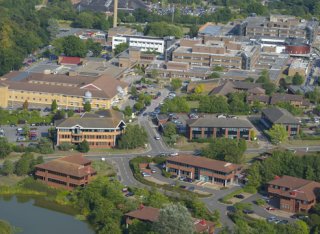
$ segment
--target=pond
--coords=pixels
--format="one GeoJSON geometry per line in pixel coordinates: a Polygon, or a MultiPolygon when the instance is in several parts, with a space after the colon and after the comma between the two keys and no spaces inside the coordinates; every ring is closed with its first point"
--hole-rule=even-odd
{"type": "Polygon", "coordinates": [[[22,230],[19,234],[94,234],[93,230],[88,223],[76,219],[75,217],[76,211],[70,207],[61,205],[47,200],[42,196],[0,196],[0,219],[7,221],[12,225],[22,230]]]}

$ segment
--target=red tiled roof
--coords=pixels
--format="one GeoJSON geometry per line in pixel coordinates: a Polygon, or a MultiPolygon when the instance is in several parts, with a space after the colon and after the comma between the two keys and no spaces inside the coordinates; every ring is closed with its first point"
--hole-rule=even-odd
{"type": "Polygon", "coordinates": [[[62,59],[60,60],[60,64],[72,64],[77,65],[81,63],[81,58],[79,57],[72,57],[62,56],[62,59]]]}
{"type": "Polygon", "coordinates": [[[226,172],[230,172],[241,167],[241,165],[239,165],[223,161],[216,160],[203,157],[196,156],[190,155],[178,155],[180,156],[176,156],[168,158],[167,161],[177,162],[180,163],[187,164],[192,166],[204,168],[217,171],[226,172]]]}
{"type": "Polygon", "coordinates": [[[133,218],[145,221],[154,222],[158,220],[159,214],[159,209],[151,207],[146,206],[142,206],[137,210],[135,210],[125,214],[127,216],[131,218],[133,218]]]}
{"type": "Polygon", "coordinates": [[[35,167],[41,169],[47,170],[64,174],[81,178],[82,177],[88,175],[92,175],[96,173],[94,169],[90,166],[84,166],[82,165],[88,163],[91,161],[86,159],[79,155],[80,156],[71,156],[57,159],[41,164],[36,165],[35,167]]]}
{"type": "Polygon", "coordinates": [[[289,176],[284,175],[283,177],[277,178],[273,180],[268,183],[270,185],[274,185],[288,188],[289,190],[281,192],[281,195],[287,197],[310,201],[315,199],[316,197],[315,193],[315,189],[320,189],[320,183],[313,181],[303,179],[295,177],[289,176]]]}
{"type": "MultiPolygon", "coordinates": [[[[125,215],[128,217],[141,220],[144,221],[155,222],[158,220],[160,212],[161,211],[157,208],[150,207],[141,205],[142,206],[138,209],[127,213],[125,215]]],[[[205,220],[201,220],[194,218],[193,217],[194,223],[194,225],[196,232],[200,233],[205,231],[209,231],[210,229],[214,228],[214,223],[210,221],[205,220]]]]}

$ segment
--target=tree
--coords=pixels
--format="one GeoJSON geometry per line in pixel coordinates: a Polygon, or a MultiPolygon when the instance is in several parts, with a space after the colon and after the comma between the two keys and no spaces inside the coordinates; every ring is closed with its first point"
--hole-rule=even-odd
{"type": "Polygon", "coordinates": [[[127,43],[121,43],[116,46],[115,47],[114,51],[114,55],[117,55],[121,53],[129,48],[129,44],[127,43]]]}
{"type": "Polygon", "coordinates": [[[151,74],[150,73],[151,78],[152,78],[156,79],[159,75],[159,73],[156,69],[152,69],[151,74]]]}
{"type": "Polygon", "coordinates": [[[169,24],[165,22],[151,22],[150,24],[149,22],[145,28],[145,34],[147,35],[161,37],[169,36],[173,36],[177,38],[179,38],[183,37],[183,30],[181,27],[171,24],[169,24]]]}
{"type": "Polygon", "coordinates": [[[32,154],[28,153],[26,153],[21,156],[21,158],[16,162],[15,169],[15,174],[17,174],[19,176],[25,175],[29,174],[32,170],[33,169],[32,166],[34,158],[32,154]]]}
{"type": "Polygon", "coordinates": [[[52,144],[52,142],[47,138],[42,137],[44,138],[40,138],[39,142],[37,147],[38,147],[39,152],[43,154],[49,154],[54,152],[52,144]]]}
{"type": "Polygon", "coordinates": [[[59,32],[59,25],[58,20],[54,19],[55,18],[50,18],[48,21],[48,25],[47,30],[48,30],[50,35],[50,39],[53,40],[59,32]]]}
{"type": "Polygon", "coordinates": [[[251,129],[250,131],[250,135],[251,141],[257,140],[256,139],[256,133],[254,129],[251,129]]]}
{"type": "Polygon", "coordinates": [[[102,47],[100,43],[98,42],[94,42],[93,39],[89,38],[86,42],[87,49],[93,53],[91,54],[95,57],[99,56],[102,50],[102,47]]]}
{"type": "Polygon", "coordinates": [[[5,160],[3,163],[2,170],[1,168],[1,173],[5,175],[9,175],[13,174],[14,170],[14,163],[10,160],[5,160]]]}
{"type": "Polygon", "coordinates": [[[169,203],[169,201],[168,197],[159,192],[155,190],[152,190],[149,195],[147,199],[147,205],[153,207],[158,208],[162,208],[164,205],[169,203]]]}
{"type": "Polygon", "coordinates": [[[242,139],[240,140],[224,138],[217,138],[212,141],[207,147],[203,149],[202,154],[202,155],[206,157],[233,163],[242,163],[244,159],[244,153],[246,150],[246,144],[245,140],[242,139]]]}
{"type": "Polygon", "coordinates": [[[124,110],[123,111],[124,115],[130,117],[131,117],[133,112],[132,113],[132,108],[130,106],[126,106],[124,110]]]}
{"type": "Polygon", "coordinates": [[[299,73],[295,73],[295,74],[292,79],[292,84],[295,85],[302,85],[304,81],[304,79],[299,73]]]}
{"type": "Polygon", "coordinates": [[[176,127],[177,126],[173,123],[168,122],[170,123],[166,124],[165,128],[164,129],[164,136],[167,137],[172,137],[172,136],[177,134],[176,127]]]}
{"type": "Polygon", "coordinates": [[[213,79],[220,78],[220,74],[216,72],[212,72],[207,78],[208,79],[213,79]]]}
{"type": "Polygon", "coordinates": [[[148,136],[144,128],[139,126],[140,125],[128,125],[126,128],[125,132],[120,138],[119,142],[118,147],[122,149],[134,149],[139,147],[143,147],[147,142],[148,138],[148,136]]]}
{"type": "Polygon", "coordinates": [[[278,144],[285,141],[287,139],[288,135],[288,134],[284,125],[278,124],[274,124],[271,129],[270,129],[266,131],[271,140],[272,144],[278,144]]]}
{"type": "Polygon", "coordinates": [[[164,113],[172,112],[175,113],[187,113],[190,111],[190,107],[187,101],[184,97],[175,97],[175,98],[167,100],[164,103],[161,107],[161,112],[164,113]]]}
{"type": "Polygon", "coordinates": [[[28,107],[29,105],[27,100],[26,99],[24,103],[23,104],[23,108],[22,106],[23,110],[28,110],[28,107]]]}
{"type": "Polygon", "coordinates": [[[175,78],[171,80],[171,86],[173,90],[179,90],[177,89],[181,88],[182,84],[182,82],[179,78],[175,78]]]}
{"type": "Polygon", "coordinates": [[[58,150],[64,151],[68,151],[72,149],[73,149],[73,144],[66,142],[61,142],[63,143],[59,144],[58,148],[60,149],[58,150]]]}
{"type": "Polygon", "coordinates": [[[66,56],[78,57],[82,57],[82,58],[86,56],[88,50],[87,49],[86,43],[78,37],[73,35],[62,38],[59,38],[54,41],[55,51],[56,49],[57,54],[63,53],[66,56]]]}
{"type": "Polygon", "coordinates": [[[11,145],[8,142],[6,138],[2,137],[1,139],[0,137],[0,158],[4,158],[9,155],[12,151],[11,145]]]}
{"type": "Polygon", "coordinates": [[[134,108],[136,111],[140,111],[144,106],[145,105],[141,102],[137,102],[134,104],[134,108]]]}
{"type": "Polygon", "coordinates": [[[130,90],[131,95],[133,96],[137,96],[138,95],[137,88],[134,86],[132,86],[130,90]]]}
{"type": "Polygon", "coordinates": [[[158,221],[153,223],[153,228],[157,233],[162,234],[182,234],[180,233],[189,234],[193,234],[195,230],[194,229],[194,224],[191,215],[185,207],[178,203],[179,204],[168,204],[165,208],[161,209],[160,210],[158,221]]]}
{"type": "Polygon", "coordinates": [[[90,149],[89,143],[85,140],[83,141],[82,142],[78,144],[77,149],[78,151],[83,153],[87,153],[90,149]]]}
{"type": "Polygon", "coordinates": [[[54,114],[56,112],[58,107],[57,102],[55,99],[52,101],[51,108],[51,110],[54,114]]]}
{"type": "Polygon", "coordinates": [[[86,101],[83,105],[84,111],[86,112],[90,112],[91,110],[91,103],[88,101],[86,101]]]}
{"type": "Polygon", "coordinates": [[[199,94],[200,94],[204,92],[204,85],[203,84],[199,84],[195,87],[194,92],[194,93],[199,94]]]}

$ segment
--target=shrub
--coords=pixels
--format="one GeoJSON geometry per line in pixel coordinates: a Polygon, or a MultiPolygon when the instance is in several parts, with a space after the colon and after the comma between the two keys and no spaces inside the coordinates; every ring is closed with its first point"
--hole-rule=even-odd
{"type": "Polygon", "coordinates": [[[68,151],[72,149],[73,149],[74,145],[70,143],[64,142],[62,143],[58,146],[59,150],[64,151],[68,151]]]}

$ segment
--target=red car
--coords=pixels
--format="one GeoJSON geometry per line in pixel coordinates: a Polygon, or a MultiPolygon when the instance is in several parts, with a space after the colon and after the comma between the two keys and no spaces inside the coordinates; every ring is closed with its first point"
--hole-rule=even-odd
{"type": "Polygon", "coordinates": [[[274,211],[276,209],[272,207],[267,207],[266,210],[270,211],[274,211]]]}

